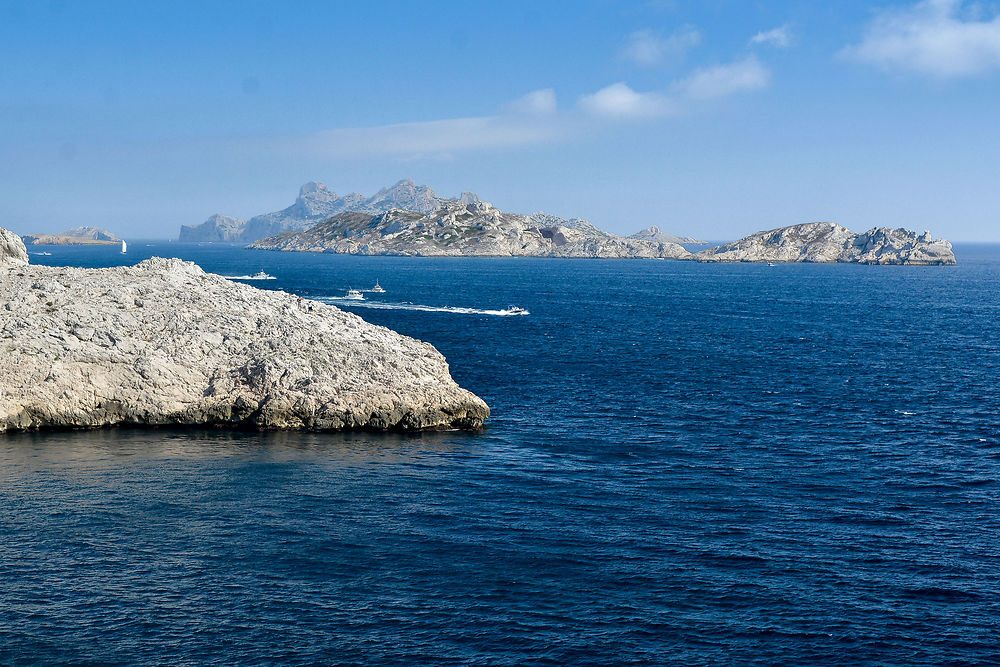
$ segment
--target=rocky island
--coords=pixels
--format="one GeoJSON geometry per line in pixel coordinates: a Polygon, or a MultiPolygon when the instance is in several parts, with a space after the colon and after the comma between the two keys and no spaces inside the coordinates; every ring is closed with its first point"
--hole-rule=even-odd
{"type": "Polygon", "coordinates": [[[631,237],[614,235],[581,218],[563,218],[541,212],[525,215],[502,212],[469,191],[453,199],[439,196],[429,187],[406,178],[370,197],[355,193],[340,196],[321,183],[310,182],[303,185],[295,202],[287,209],[254,217],[247,221],[216,214],[198,226],[183,226],[179,241],[254,243],[251,247],[278,250],[364,254],[459,256],[637,257],[680,258],[688,253],[678,244],[697,240],[662,233],[656,226],[631,237]]]}
{"type": "Polygon", "coordinates": [[[628,236],[628,238],[635,239],[652,241],[662,243],[669,243],[699,245],[709,245],[704,241],[691,237],[683,237],[661,231],[659,227],[654,225],[628,236]]]}
{"type": "Polygon", "coordinates": [[[875,228],[859,234],[833,222],[814,222],[760,232],[739,240],[696,253],[692,258],[704,262],[800,262],[851,263],[885,265],[955,265],[956,261],[950,242],[942,239],[934,240],[928,231],[920,234],[905,229],[875,228]]]}
{"type": "Polygon", "coordinates": [[[58,234],[38,234],[26,235],[22,237],[24,242],[33,245],[113,245],[121,243],[121,239],[105,229],[94,227],[85,226],[67,230],[58,234]]]}
{"type": "Polygon", "coordinates": [[[568,220],[540,213],[531,216],[504,212],[478,199],[470,202],[448,201],[432,213],[395,209],[376,215],[354,212],[338,214],[304,231],[287,232],[250,244],[251,248],[272,250],[343,253],[369,255],[510,257],[514,256],[592,258],[684,258],[690,255],[680,244],[620,237],[610,234],[583,220],[568,220]]]}
{"type": "Polygon", "coordinates": [[[484,401],[455,384],[444,357],[431,345],[371,324],[327,304],[311,303],[304,309],[295,296],[234,283],[178,259],[151,258],[131,267],[92,269],[30,266],[24,244],[18,236],[0,228],[0,432],[57,428],[88,428],[115,425],[212,425],[266,429],[338,430],[343,429],[400,430],[480,427],[490,412],[484,401]]]}

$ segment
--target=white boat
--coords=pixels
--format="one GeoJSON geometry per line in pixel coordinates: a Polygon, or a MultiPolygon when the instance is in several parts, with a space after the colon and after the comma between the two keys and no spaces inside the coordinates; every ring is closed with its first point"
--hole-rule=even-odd
{"type": "Polygon", "coordinates": [[[275,279],[275,276],[270,275],[263,271],[260,271],[250,277],[250,279],[257,280],[266,280],[275,279]]]}
{"type": "Polygon", "coordinates": [[[377,293],[385,293],[386,290],[382,287],[380,285],[377,279],[376,282],[373,288],[371,288],[370,292],[377,293]]]}
{"type": "Polygon", "coordinates": [[[768,262],[767,264],[769,267],[773,267],[776,265],[772,262],[768,262]]]}
{"type": "Polygon", "coordinates": [[[358,290],[354,289],[349,289],[346,294],[344,298],[350,300],[364,300],[364,296],[362,292],[358,290]]]}
{"type": "Polygon", "coordinates": [[[121,245],[121,253],[124,254],[127,252],[127,245],[125,240],[122,240],[121,245]]]}
{"type": "Polygon", "coordinates": [[[525,308],[512,305],[503,311],[505,314],[514,315],[528,315],[529,313],[525,308]]]}

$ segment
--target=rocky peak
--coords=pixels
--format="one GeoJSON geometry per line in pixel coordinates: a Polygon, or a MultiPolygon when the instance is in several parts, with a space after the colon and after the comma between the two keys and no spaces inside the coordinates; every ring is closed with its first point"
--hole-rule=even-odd
{"type": "Polygon", "coordinates": [[[442,200],[429,186],[416,184],[412,179],[403,179],[391,187],[383,188],[367,201],[365,205],[368,209],[396,207],[425,213],[433,211],[440,207],[442,200]]]}
{"type": "Polygon", "coordinates": [[[331,208],[339,200],[338,195],[322,183],[308,182],[301,187],[299,195],[289,211],[290,215],[305,218],[331,214],[331,208]]]}
{"type": "Polygon", "coordinates": [[[329,193],[336,197],[336,196],[325,184],[311,181],[302,185],[300,189],[299,196],[301,198],[313,193],[329,193]]]}

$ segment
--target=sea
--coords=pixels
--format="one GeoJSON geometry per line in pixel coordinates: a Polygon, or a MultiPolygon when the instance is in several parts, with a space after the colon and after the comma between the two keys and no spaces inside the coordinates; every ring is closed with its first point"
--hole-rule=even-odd
{"type": "Polygon", "coordinates": [[[274,279],[240,281],[336,304],[371,322],[432,343],[447,357],[454,379],[486,400],[493,412],[483,431],[412,434],[246,432],[212,429],[136,429],[6,435],[0,439],[0,664],[774,665],[778,664],[969,665],[1000,664],[1000,246],[957,246],[958,267],[708,264],[675,261],[368,257],[255,251],[232,246],[133,241],[124,256],[114,247],[33,247],[32,263],[94,267],[131,264],[151,255],[182,257],[225,277],[269,273],[274,279]],[[353,302],[342,299],[348,289],[369,289],[377,282],[387,291],[353,302]],[[527,309],[527,315],[506,315],[509,305],[527,309]]]}

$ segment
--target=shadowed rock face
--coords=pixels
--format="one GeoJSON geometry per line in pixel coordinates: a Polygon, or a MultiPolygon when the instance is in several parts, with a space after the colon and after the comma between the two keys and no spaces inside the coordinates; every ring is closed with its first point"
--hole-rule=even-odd
{"type": "Polygon", "coordinates": [[[0,267],[9,266],[24,266],[28,264],[28,257],[25,245],[20,237],[16,234],[5,229],[0,228],[0,267]]]}
{"type": "Polygon", "coordinates": [[[27,266],[23,245],[7,244],[8,233],[0,229],[0,432],[46,428],[84,428],[119,424],[178,425],[212,424],[269,429],[339,430],[343,429],[410,430],[445,428],[478,429],[490,413],[486,403],[453,382],[445,359],[433,346],[368,323],[335,307],[314,302],[312,313],[300,308],[294,295],[257,289],[205,273],[193,263],[155,257],[130,268],[92,269],[27,266]]]}
{"type": "Polygon", "coordinates": [[[454,256],[481,256],[500,257],[523,256],[590,258],[685,258],[691,255],[680,245],[619,237],[607,233],[582,220],[565,220],[542,214],[529,216],[503,212],[487,202],[475,201],[467,203],[452,200],[431,214],[401,210],[392,210],[382,214],[342,213],[301,232],[289,232],[256,242],[250,246],[259,249],[377,255],[454,256]]]}
{"type": "Polygon", "coordinates": [[[832,222],[817,222],[786,227],[757,233],[740,240],[696,253],[693,258],[702,261],[749,262],[827,262],[895,265],[954,265],[956,261],[951,244],[945,240],[933,240],[928,231],[920,234],[904,229],[876,228],[860,234],[832,222]]]}

